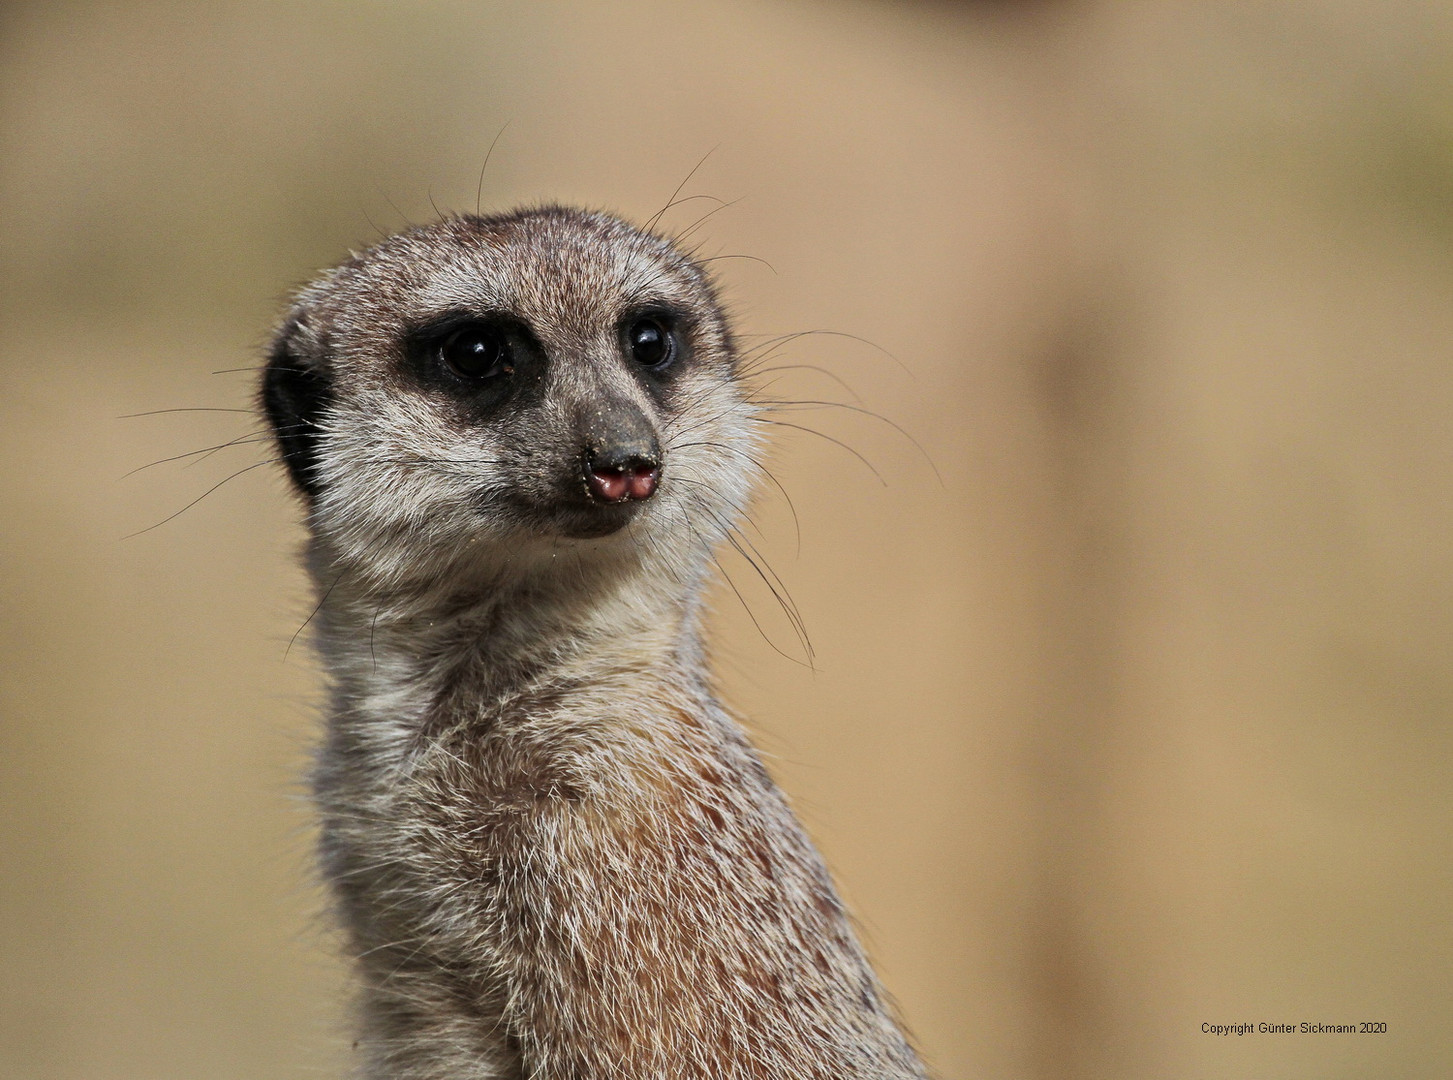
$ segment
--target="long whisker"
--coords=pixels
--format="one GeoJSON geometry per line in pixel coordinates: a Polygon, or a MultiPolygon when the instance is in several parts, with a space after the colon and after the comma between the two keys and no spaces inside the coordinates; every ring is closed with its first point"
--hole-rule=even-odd
{"type": "Polygon", "coordinates": [[[171,521],[204,499],[219,488],[234,479],[257,468],[284,461],[280,456],[263,460],[247,466],[228,476],[211,487],[177,511],[158,522],[141,530],[123,536],[121,540],[127,540],[151,531],[171,521]]]}
{"type": "Polygon", "coordinates": [[[748,418],[754,422],[796,429],[819,437],[840,447],[859,460],[878,480],[884,487],[888,486],[886,480],[867,458],[844,442],[815,429],[781,420],[772,419],[767,417],[753,417],[748,418]]]}
{"type": "MultiPolygon", "coordinates": [[[[713,415],[697,419],[691,424],[676,429],[669,435],[672,439],[715,423],[718,420],[736,411],[737,407],[735,403],[729,403],[713,415]]],[[[684,414],[688,414],[694,411],[696,404],[713,393],[715,388],[706,388],[695,397],[682,404],[677,411],[684,414]]]]}
{"type": "Polygon", "coordinates": [[[388,204],[405,223],[406,227],[413,227],[415,223],[402,210],[387,191],[383,188],[381,184],[374,184],[375,188],[388,204]]]}
{"type": "Polygon", "coordinates": [[[891,360],[911,378],[916,378],[903,361],[890,351],[869,339],[850,333],[820,328],[769,337],[759,348],[768,348],[767,352],[761,359],[783,345],[805,337],[820,336],[838,337],[854,341],[867,346],[891,360]]]}
{"type": "Polygon", "coordinates": [[[715,145],[703,155],[693,167],[687,175],[677,186],[672,193],[665,206],[650,219],[645,226],[646,231],[653,229],[662,215],[674,205],[677,198],[686,185],[717,149],[715,145]]]}
{"type": "MultiPolygon", "coordinates": [[[[678,450],[696,447],[710,447],[740,456],[751,462],[780,492],[788,505],[794,525],[795,543],[794,557],[801,557],[801,534],[800,523],[794,502],[783,484],[759,459],[743,450],[723,443],[708,441],[699,442],[669,445],[667,450],[678,450]]],[[[677,476],[677,480],[690,479],[677,476]]],[[[700,481],[690,480],[690,482],[700,483],[700,481]]]]}
{"type": "Polygon", "coordinates": [[[935,463],[919,441],[899,424],[876,412],[861,406],[826,400],[798,399],[798,400],[757,401],[767,412],[797,408],[809,409],[820,408],[838,408],[873,418],[890,427],[901,435],[917,449],[942,486],[944,482],[935,463]]]}
{"type": "Polygon", "coordinates": [[[316,605],[304,621],[293,634],[284,652],[283,658],[285,662],[297,639],[322,609],[336,588],[354,567],[350,565],[344,567],[335,578],[316,605]]]}
{"type": "Polygon", "coordinates": [[[504,124],[496,134],[488,149],[480,171],[477,185],[475,217],[481,216],[482,194],[482,188],[486,170],[495,147],[504,133],[510,125],[511,120],[506,120],[504,124]]]}
{"type": "MultiPolygon", "coordinates": [[[[862,398],[841,376],[827,368],[818,365],[799,363],[776,365],[767,368],[755,367],[749,373],[754,376],[762,375],[774,372],[781,372],[793,370],[811,370],[831,379],[844,389],[855,401],[861,404],[862,398]]],[[[763,384],[764,390],[773,383],[763,384]]]]}
{"type": "Polygon", "coordinates": [[[755,546],[730,522],[725,520],[713,510],[698,502],[697,506],[717,523],[726,539],[751,566],[771,592],[791,624],[810,661],[814,654],[800,611],[792,600],[785,584],[755,546]]]}
{"type": "Polygon", "coordinates": [[[809,668],[815,658],[815,653],[803,619],[798,608],[778,576],[757,550],[739,529],[733,528],[726,536],[727,540],[743,557],[766,585],[791,625],[808,659],[809,668]],[[743,545],[752,550],[750,555],[743,545]]]}
{"type": "MultiPolygon", "coordinates": [[[[360,562],[356,562],[343,567],[308,616],[291,637],[282,657],[285,661],[297,639],[323,608],[335,589],[360,562]]],[[[389,538],[389,533],[378,533],[366,546],[363,554],[366,556],[389,538]]],[[[375,613],[370,633],[370,649],[376,671],[377,664],[376,656],[373,652],[374,643],[373,632],[377,622],[378,614],[382,609],[382,604],[375,613]]]]}
{"type": "MultiPolygon", "coordinates": [[[[705,194],[698,194],[674,199],[668,203],[649,220],[645,227],[649,231],[664,213],[677,206],[698,200],[709,200],[720,204],[726,201],[716,196],[705,194]]],[[[699,262],[704,260],[695,260],[699,262]]]]}
{"type": "MultiPolygon", "coordinates": [[[[686,483],[709,493],[715,493],[715,489],[703,481],[694,478],[677,475],[673,478],[675,483],[686,483]]],[[[765,541],[766,537],[759,524],[747,514],[743,516],[758,535],[765,541]]]]}
{"type": "Polygon", "coordinates": [[[701,545],[703,551],[736,597],[761,637],[773,650],[790,662],[815,671],[810,663],[806,663],[788,653],[778,646],[766,632],[733,580],[717,558],[710,545],[690,521],[683,504],[680,508],[684,520],[701,545]]]}
{"type": "Polygon", "coordinates": [[[778,273],[773,265],[765,259],[755,256],[744,254],[722,254],[720,255],[694,259],[699,264],[706,264],[721,260],[738,259],[752,261],[761,264],[769,269],[774,275],[778,273]]]}
{"type": "Polygon", "coordinates": [[[729,202],[725,202],[709,211],[686,229],[673,237],[674,243],[683,244],[690,235],[698,230],[705,222],[718,213],[739,203],[742,199],[737,199],[729,202]]]}
{"type": "Polygon", "coordinates": [[[501,460],[486,458],[464,458],[454,459],[416,456],[404,458],[378,459],[388,461],[392,464],[408,467],[435,467],[453,465],[497,466],[502,464],[501,460]]]}
{"type": "Polygon", "coordinates": [[[204,412],[243,413],[252,414],[254,410],[247,408],[208,407],[183,407],[179,408],[167,408],[122,415],[117,419],[127,419],[175,413],[204,412]]]}
{"type": "Polygon", "coordinates": [[[135,474],[162,464],[200,456],[200,460],[220,450],[234,446],[270,442],[273,436],[263,431],[251,431],[237,438],[217,445],[163,458],[135,468],[123,474],[118,478],[123,480],[135,474]]]}

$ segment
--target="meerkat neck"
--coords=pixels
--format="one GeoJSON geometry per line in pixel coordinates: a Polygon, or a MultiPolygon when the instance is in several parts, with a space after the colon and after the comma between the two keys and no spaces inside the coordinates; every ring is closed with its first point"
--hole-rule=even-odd
{"type": "Polygon", "coordinates": [[[321,602],[314,618],[319,646],[340,697],[356,704],[385,699],[397,709],[404,689],[412,690],[405,714],[433,727],[441,718],[427,713],[477,709],[524,690],[554,682],[585,682],[632,670],[691,669],[705,681],[700,622],[701,572],[686,583],[663,580],[663,568],[638,559],[620,559],[607,565],[583,564],[568,574],[503,563],[450,574],[442,587],[424,580],[386,586],[339,559],[321,543],[314,546],[312,564],[321,602]]]}

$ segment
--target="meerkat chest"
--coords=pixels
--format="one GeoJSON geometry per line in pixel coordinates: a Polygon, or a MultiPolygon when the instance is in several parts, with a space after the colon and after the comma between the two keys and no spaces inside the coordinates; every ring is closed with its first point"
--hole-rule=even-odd
{"type": "Polygon", "coordinates": [[[798,1058],[778,1076],[852,1076],[857,1043],[881,1021],[876,989],[820,860],[751,752],[707,718],[637,705],[634,712],[540,716],[490,733],[453,732],[419,763],[412,842],[434,896],[453,906],[428,937],[453,956],[472,948],[500,982],[490,989],[522,1009],[503,1018],[521,1030],[558,1029],[565,1019],[594,1035],[589,1046],[568,1048],[582,1055],[579,1075],[611,1075],[625,1061],[633,1064],[619,1075],[669,1076],[701,1046],[717,1046],[732,1075],[757,1076],[742,1064],[784,1055],[798,1058]],[[800,1038],[804,1030],[826,1033],[810,1046],[800,1038]],[[469,934],[447,941],[450,926],[469,934]]]}
{"type": "Polygon", "coordinates": [[[577,691],[554,692],[520,700],[476,722],[460,724],[428,741],[401,774],[393,817],[404,823],[431,876],[451,866],[453,875],[501,888],[563,889],[555,901],[579,907],[614,894],[698,894],[703,903],[733,891],[736,901],[759,901],[801,873],[801,852],[811,848],[751,749],[708,702],[693,701],[670,688],[634,686],[629,694],[597,683],[577,691]]]}

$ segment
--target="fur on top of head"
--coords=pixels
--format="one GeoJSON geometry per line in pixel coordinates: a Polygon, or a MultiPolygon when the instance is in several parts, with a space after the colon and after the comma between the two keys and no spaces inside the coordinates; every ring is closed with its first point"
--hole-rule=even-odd
{"type": "Polygon", "coordinates": [[[729,530],[755,479],[755,410],[739,381],[731,334],[707,272],[670,242],[603,213],[548,207],[488,217],[462,216],[408,229],[351,258],[301,290],[275,335],[260,396],[292,481],[308,505],[315,546],[381,586],[398,587],[470,567],[539,567],[569,548],[580,562],[638,559],[689,572],[729,530]]]}

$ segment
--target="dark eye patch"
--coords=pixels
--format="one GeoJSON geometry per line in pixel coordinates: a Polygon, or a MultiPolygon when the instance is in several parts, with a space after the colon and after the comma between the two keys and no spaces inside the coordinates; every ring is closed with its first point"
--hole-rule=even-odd
{"type": "Polygon", "coordinates": [[[543,367],[544,353],[527,324],[508,313],[450,312],[405,329],[402,342],[405,373],[411,382],[431,392],[476,407],[487,407],[508,397],[522,380],[530,382],[543,367]]]}

